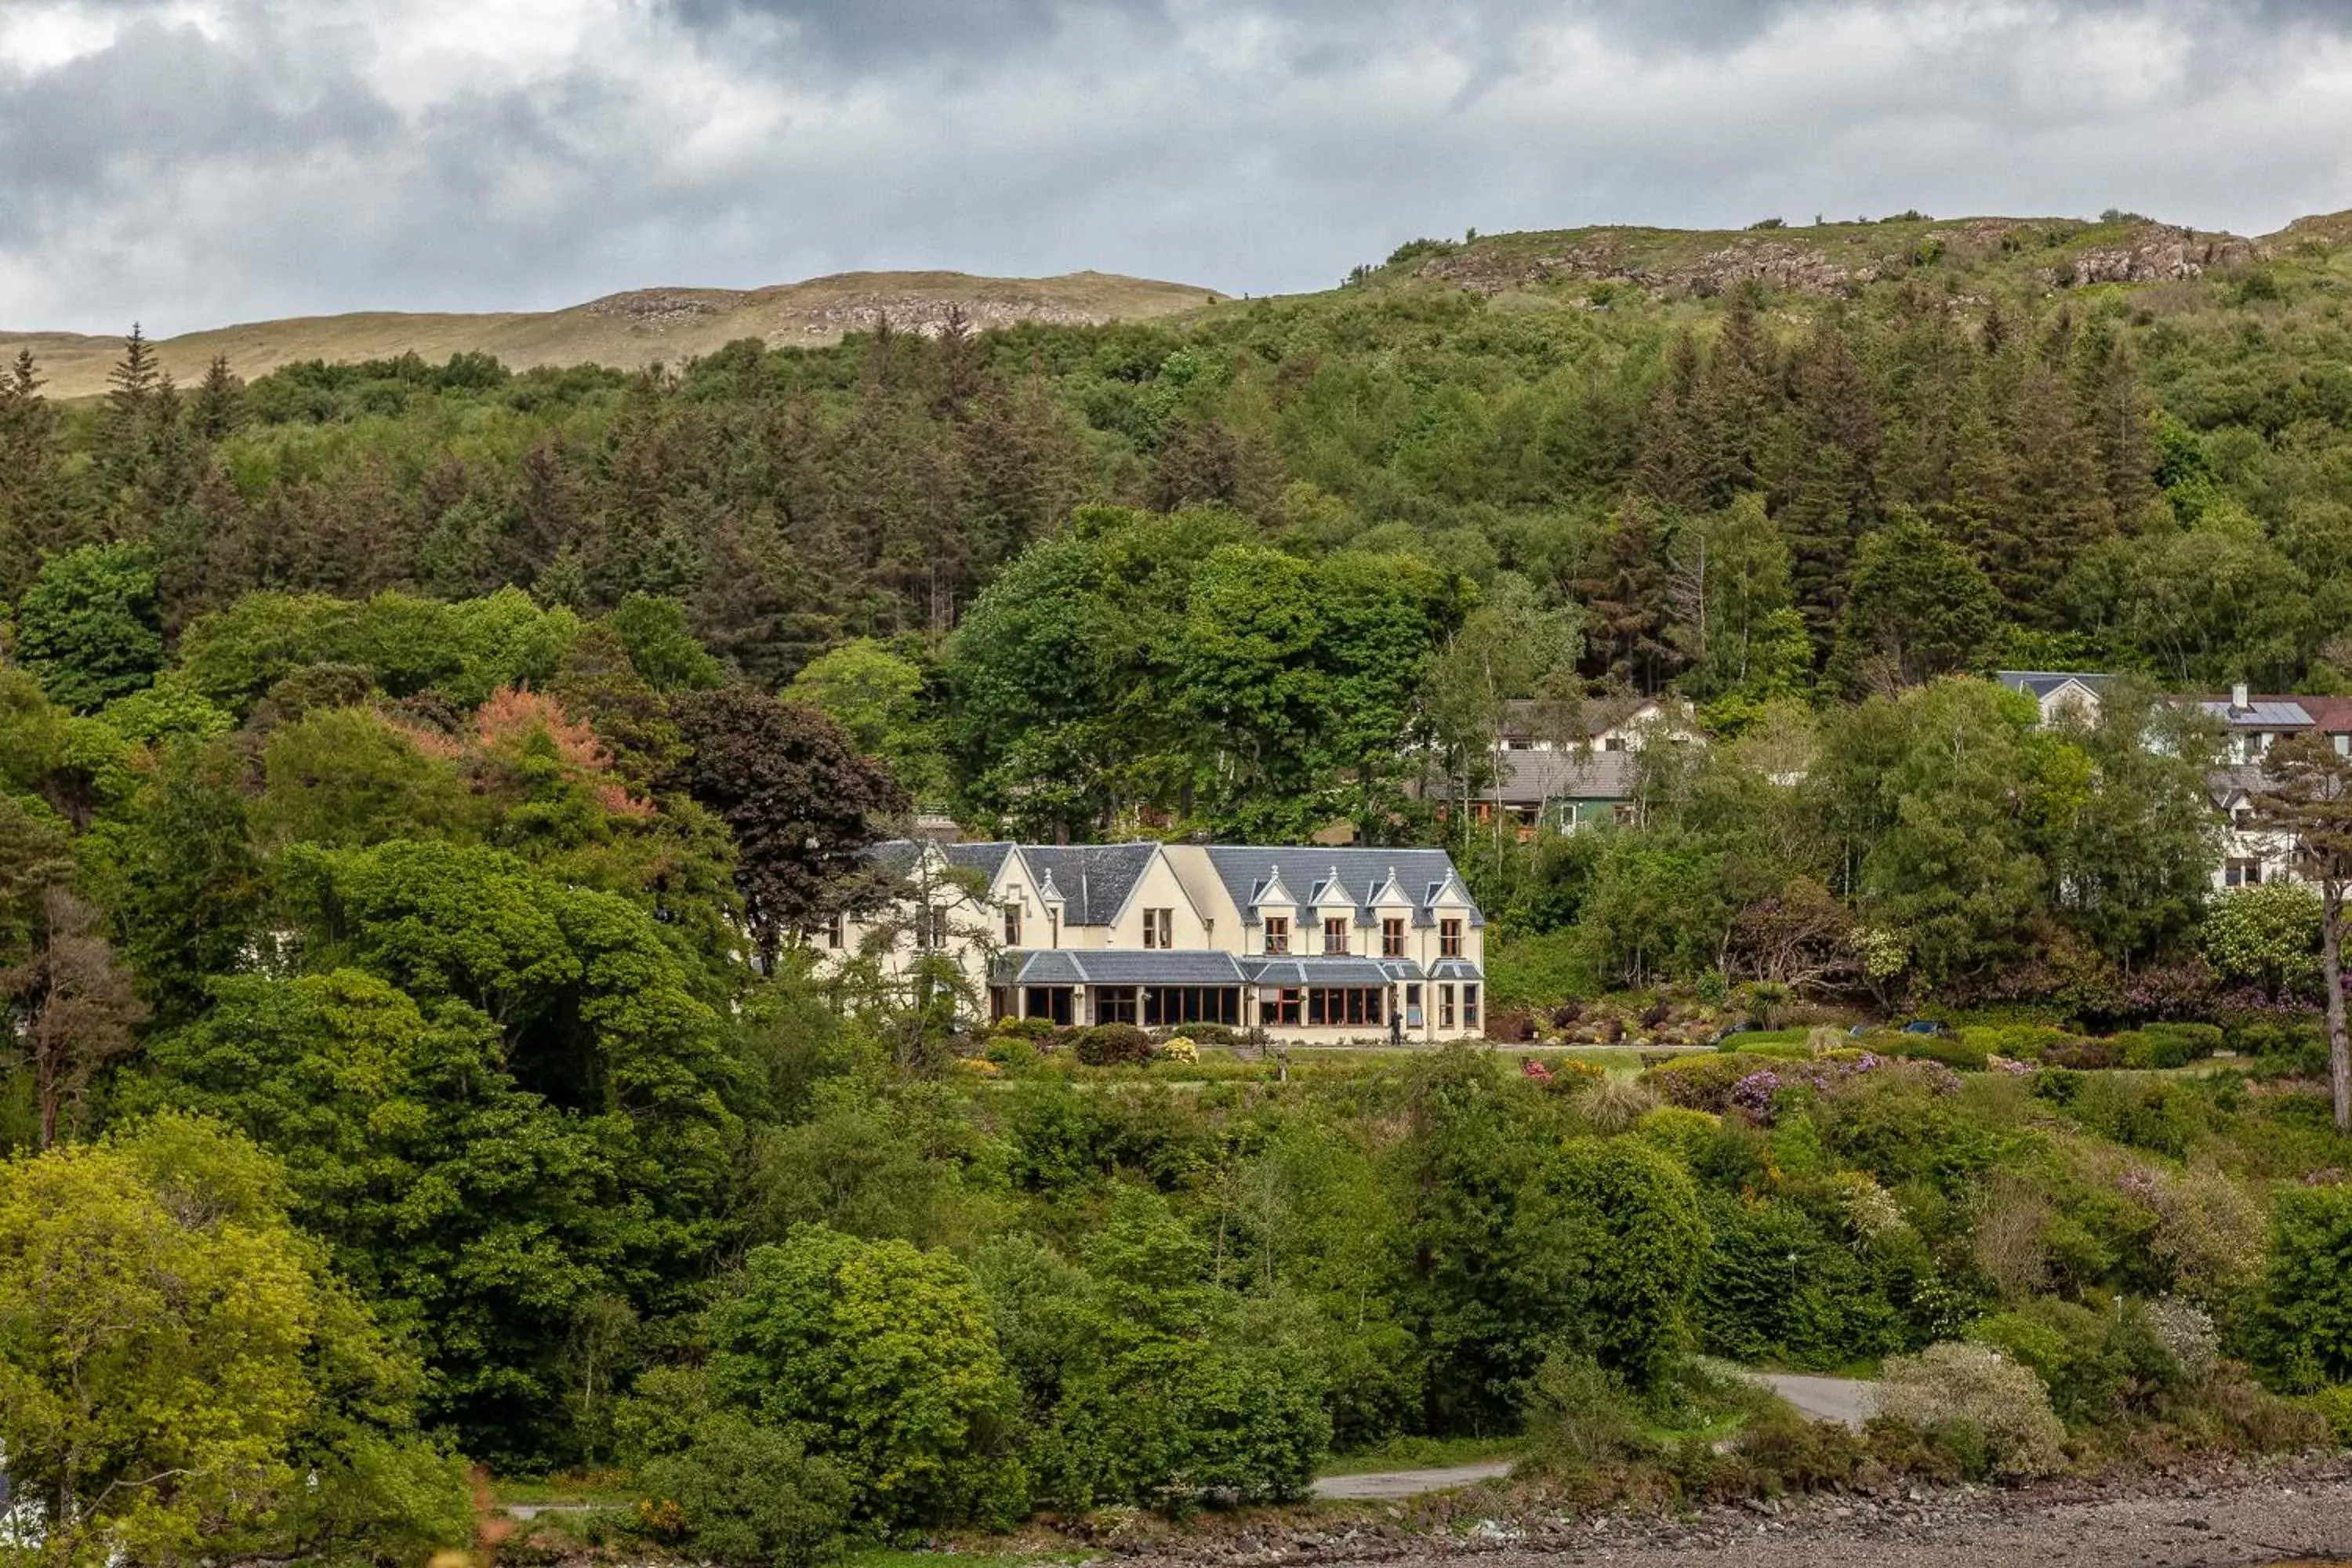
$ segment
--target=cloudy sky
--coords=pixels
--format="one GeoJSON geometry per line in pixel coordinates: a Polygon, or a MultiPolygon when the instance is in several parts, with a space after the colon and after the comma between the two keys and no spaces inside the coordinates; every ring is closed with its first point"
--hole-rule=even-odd
{"type": "Polygon", "coordinates": [[[538,309],[648,284],[754,285],[857,268],[940,267],[1024,276],[1091,267],[1259,292],[1320,287],[1409,237],[1616,221],[1730,226],[1767,216],[2142,211],[2202,226],[2263,233],[2303,213],[2352,207],[2352,0],[0,0],[0,327],[117,331],[135,316],[161,333],[242,320],[350,309],[538,309]]]}

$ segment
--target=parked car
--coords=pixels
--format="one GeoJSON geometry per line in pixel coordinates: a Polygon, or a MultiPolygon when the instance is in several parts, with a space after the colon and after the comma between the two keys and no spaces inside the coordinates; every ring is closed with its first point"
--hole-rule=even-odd
{"type": "Polygon", "coordinates": [[[1958,1037],[1956,1031],[1941,1021],[1922,1019],[1910,1022],[1903,1026],[1902,1033],[1908,1036],[1950,1039],[1958,1037]]]}
{"type": "Polygon", "coordinates": [[[1710,1047],[1720,1047],[1736,1036],[1758,1031],[1758,1026],[1751,1021],[1741,1021],[1726,1026],[1712,1034],[1707,1042],[1710,1047]]]}

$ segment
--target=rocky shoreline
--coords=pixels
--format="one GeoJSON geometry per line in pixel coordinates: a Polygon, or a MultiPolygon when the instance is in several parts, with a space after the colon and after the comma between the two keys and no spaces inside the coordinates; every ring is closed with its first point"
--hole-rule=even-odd
{"type": "Polygon", "coordinates": [[[1393,1509],[1385,1517],[1207,1535],[1179,1542],[1163,1539],[1124,1560],[1141,1568],[1196,1568],[1203,1563],[1266,1568],[1434,1563],[1474,1556],[1482,1568],[1547,1568],[1604,1563],[1613,1568],[1996,1568],[2013,1563],[2046,1568],[2238,1568],[2302,1560],[2352,1559],[2352,1459],[2335,1456],[2221,1463],[2123,1477],[2067,1480],[2022,1489],[1906,1489],[1888,1496],[1829,1495],[1708,1508],[1680,1518],[1626,1511],[1573,1515],[1498,1509],[1491,1518],[1468,1514],[1442,1534],[1412,1529],[1393,1509]]]}

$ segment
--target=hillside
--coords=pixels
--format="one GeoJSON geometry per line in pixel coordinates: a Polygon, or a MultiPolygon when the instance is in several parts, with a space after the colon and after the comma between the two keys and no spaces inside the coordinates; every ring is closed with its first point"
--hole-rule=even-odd
{"type": "Polygon", "coordinates": [[[1467,242],[1419,240],[1400,247],[1385,265],[1360,273],[1357,281],[1393,286],[1429,280],[1488,294],[1559,284],[1630,284],[1661,294],[1710,299],[1746,280],[1798,294],[1839,295],[1917,273],[2011,289],[2180,282],[2339,243],[2347,229],[2347,214],[2302,218],[2276,235],[2259,239],[2183,227],[2132,215],[2111,215],[2100,219],[1969,217],[1945,220],[1908,213],[1882,220],[1791,226],[1774,223],[1737,231],[1663,229],[1612,226],[1482,237],[1467,242]]]}
{"type": "MultiPolygon", "coordinates": [[[[755,337],[771,347],[826,345],[887,314],[897,326],[934,332],[956,307],[979,328],[1034,321],[1065,325],[1157,318],[1222,299],[1214,291],[1190,285],[1087,271],[1046,279],[993,279],[948,271],[845,273],[793,284],[747,290],[682,288],[635,289],[554,311],[488,313],[364,312],[247,323],[182,335],[157,344],[162,366],[184,384],[199,378],[215,355],[226,355],[234,372],[249,380],[285,364],[313,359],[343,363],[414,353],[436,362],[461,353],[488,353],[513,368],[591,363],[631,369],[706,354],[730,342],[755,337]]],[[[31,347],[54,397],[73,398],[100,393],[121,347],[117,337],[56,332],[0,332],[0,354],[31,347]]]]}

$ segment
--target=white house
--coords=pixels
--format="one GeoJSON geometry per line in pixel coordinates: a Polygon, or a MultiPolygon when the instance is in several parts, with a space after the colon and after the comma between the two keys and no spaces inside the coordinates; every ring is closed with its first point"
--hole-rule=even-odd
{"type": "Polygon", "coordinates": [[[892,840],[870,852],[901,879],[901,895],[889,906],[814,934],[810,940],[826,955],[869,955],[887,974],[908,974],[924,957],[950,961],[993,1017],[1042,1017],[1062,1025],[1213,1023],[1301,1043],[1406,1038],[1423,1042],[1475,1036],[1484,1031],[1483,914],[1442,849],[1164,845],[1152,841],[1072,847],[892,840]]]}

